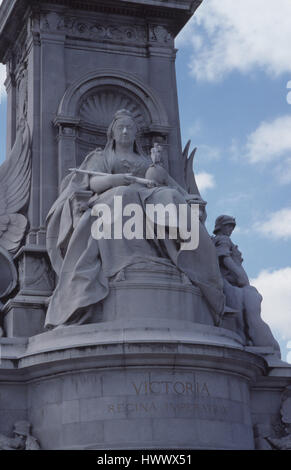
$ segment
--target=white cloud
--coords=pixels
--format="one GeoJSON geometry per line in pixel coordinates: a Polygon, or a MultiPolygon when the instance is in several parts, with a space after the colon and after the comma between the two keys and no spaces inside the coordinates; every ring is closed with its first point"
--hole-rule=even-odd
{"type": "Polygon", "coordinates": [[[267,162],[278,159],[287,155],[291,156],[291,115],[286,115],[277,118],[270,122],[262,122],[258,128],[251,134],[247,138],[246,150],[247,150],[246,156],[252,163],[263,162],[267,162]]]}
{"type": "Polygon", "coordinates": [[[244,73],[249,72],[257,66],[273,76],[291,71],[291,30],[290,26],[291,8],[291,0],[245,0],[241,1],[229,0],[204,0],[194,16],[179,36],[178,43],[188,43],[193,49],[190,66],[192,74],[198,79],[214,81],[218,80],[227,74],[235,70],[244,73]]]}
{"type": "Polygon", "coordinates": [[[282,185],[291,183],[291,157],[287,158],[276,168],[276,176],[282,185]]]}
{"type": "MultiPolygon", "coordinates": [[[[213,146],[205,144],[196,143],[194,139],[192,146],[191,144],[191,150],[193,147],[197,147],[197,152],[195,156],[195,163],[196,161],[203,162],[208,161],[219,160],[221,157],[221,149],[218,147],[213,146]]],[[[193,139],[194,133],[197,129],[192,127],[187,130],[189,131],[188,132],[187,137],[193,139]],[[192,134],[191,136],[190,132],[192,128],[192,134]]]]}
{"type": "Polygon", "coordinates": [[[256,279],[251,279],[251,284],[254,285],[263,296],[262,309],[262,317],[274,331],[278,333],[283,339],[289,341],[291,338],[291,267],[287,267],[282,269],[273,271],[267,270],[263,270],[256,279]]]}
{"type": "Polygon", "coordinates": [[[192,139],[197,137],[201,132],[202,128],[202,124],[201,119],[197,118],[191,125],[188,129],[187,132],[188,139],[192,139]]]}
{"type": "MultiPolygon", "coordinates": [[[[291,239],[291,208],[285,208],[275,212],[271,213],[267,219],[263,222],[257,222],[254,227],[256,231],[268,237],[276,239],[291,239]]],[[[290,284],[290,292],[291,290],[291,282],[290,284]]]]}
{"type": "Polygon", "coordinates": [[[6,78],[6,69],[4,65],[0,64],[0,102],[5,95],[6,91],[5,92],[4,82],[6,78]]]}
{"type": "MultiPolygon", "coordinates": [[[[291,92],[290,91],[287,93],[287,97],[286,100],[287,98],[287,103],[290,104],[291,104],[291,92]]],[[[291,80],[290,81],[289,80],[287,84],[287,88],[289,91],[291,88],[291,80]]]]}
{"type": "MultiPolygon", "coordinates": [[[[234,210],[234,206],[238,206],[244,203],[249,203],[251,196],[249,193],[243,192],[238,192],[236,193],[230,193],[229,195],[221,197],[221,198],[217,200],[216,204],[218,205],[216,206],[223,206],[224,210],[225,213],[231,212],[234,210]]],[[[236,233],[238,229],[238,226],[236,226],[236,233]]]]}
{"type": "Polygon", "coordinates": [[[209,160],[219,160],[221,156],[221,150],[217,147],[204,144],[200,144],[202,145],[198,145],[197,156],[200,159],[204,161],[209,160]]]}
{"type": "Polygon", "coordinates": [[[195,175],[197,185],[200,191],[202,192],[212,188],[215,187],[215,182],[214,177],[212,174],[205,172],[200,172],[195,175]]]}

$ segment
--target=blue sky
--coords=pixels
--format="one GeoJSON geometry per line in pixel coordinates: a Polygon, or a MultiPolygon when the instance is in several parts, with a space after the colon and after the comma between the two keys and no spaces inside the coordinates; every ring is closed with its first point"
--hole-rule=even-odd
{"type": "MultiPolygon", "coordinates": [[[[253,283],[264,296],[262,315],[271,327],[281,346],[283,359],[287,359],[288,341],[291,350],[291,105],[287,101],[287,84],[291,79],[291,30],[290,26],[291,10],[291,0],[245,0],[241,2],[233,0],[204,0],[202,5],[177,39],[177,76],[182,137],[184,145],[191,138],[192,145],[198,147],[195,164],[195,171],[202,196],[207,200],[208,219],[207,228],[211,233],[216,216],[225,213],[237,217],[237,227],[232,237],[243,253],[245,267],[253,283]]],[[[5,98],[0,103],[0,158],[3,158],[5,145],[5,98]]],[[[5,73],[0,68],[0,81],[5,73]]],[[[291,363],[291,353],[288,358],[291,363]]]]}
{"type": "MultiPolygon", "coordinates": [[[[236,217],[237,227],[232,236],[233,241],[238,244],[243,254],[245,267],[253,283],[263,295],[262,315],[271,327],[281,346],[283,358],[286,359],[291,346],[291,97],[286,97],[291,88],[291,32],[290,28],[291,0],[246,0],[239,2],[232,0],[205,0],[178,38],[177,75],[182,135],[184,145],[191,138],[193,146],[197,147],[195,170],[201,193],[208,203],[207,208],[208,212],[207,229],[212,232],[215,219],[219,214],[228,214],[236,217]]],[[[287,357],[291,361],[291,354],[287,357]]]]}

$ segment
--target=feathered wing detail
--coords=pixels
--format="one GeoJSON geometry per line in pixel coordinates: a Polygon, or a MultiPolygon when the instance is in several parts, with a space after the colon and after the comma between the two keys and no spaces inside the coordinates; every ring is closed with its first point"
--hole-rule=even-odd
{"type": "Polygon", "coordinates": [[[188,158],[191,141],[192,140],[189,140],[186,145],[182,155],[184,168],[184,175],[186,186],[186,190],[191,194],[198,194],[200,197],[200,193],[198,189],[197,185],[193,168],[193,164],[195,155],[197,150],[197,148],[194,149],[191,153],[189,157],[188,158]]]}
{"type": "Polygon", "coordinates": [[[27,226],[27,221],[26,217],[21,214],[10,214],[12,215],[0,216],[0,243],[1,247],[6,249],[9,252],[13,254],[17,251],[22,240],[27,226]]]}
{"type": "Polygon", "coordinates": [[[25,123],[18,131],[15,143],[9,156],[0,167],[0,246],[12,254],[17,251],[23,238],[27,225],[27,220],[25,216],[19,213],[26,205],[29,199],[31,182],[31,163],[30,140],[29,126],[25,123]]]}

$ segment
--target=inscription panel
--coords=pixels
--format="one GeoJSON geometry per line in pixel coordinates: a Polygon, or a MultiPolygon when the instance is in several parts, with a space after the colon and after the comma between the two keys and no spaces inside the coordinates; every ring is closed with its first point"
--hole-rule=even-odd
{"type": "Polygon", "coordinates": [[[183,372],[179,373],[170,373],[157,371],[146,373],[138,371],[124,373],[117,370],[114,376],[107,374],[102,375],[102,397],[98,400],[98,419],[127,419],[164,417],[171,418],[192,418],[206,420],[248,423],[248,405],[242,402],[240,395],[234,396],[230,393],[228,377],[217,374],[183,372]]]}
{"type": "MultiPolygon", "coordinates": [[[[92,429],[97,425],[104,430],[104,441],[117,446],[123,442],[133,442],[144,443],[144,436],[139,436],[140,429],[146,430],[148,441],[158,443],[172,442],[177,444],[177,432],[182,442],[191,447],[193,442],[199,448],[208,445],[212,448],[252,448],[252,427],[249,402],[241,392],[247,385],[243,378],[222,373],[199,370],[173,370],[161,368],[151,370],[138,367],[124,370],[118,369],[89,371],[61,376],[57,379],[45,380],[31,384],[31,391],[29,395],[29,417],[40,438],[46,435],[48,429],[55,435],[62,436],[65,429],[86,427],[92,429]],[[237,387],[232,387],[235,380],[237,387]]],[[[102,447],[103,436],[97,436],[89,433],[87,444],[94,442],[102,447]]]]}

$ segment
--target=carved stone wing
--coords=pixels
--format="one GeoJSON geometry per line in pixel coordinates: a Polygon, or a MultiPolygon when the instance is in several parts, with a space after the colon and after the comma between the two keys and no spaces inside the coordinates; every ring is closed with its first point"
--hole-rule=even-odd
{"type": "Polygon", "coordinates": [[[17,251],[23,238],[27,224],[27,220],[25,216],[19,213],[23,210],[28,202],[30,193],[31,177],[31,163],[30,140],[29,126],[25,123],[18,131],[15,143],[9,156],[0,167],[0,246],[12,254],[17,251]]]}

